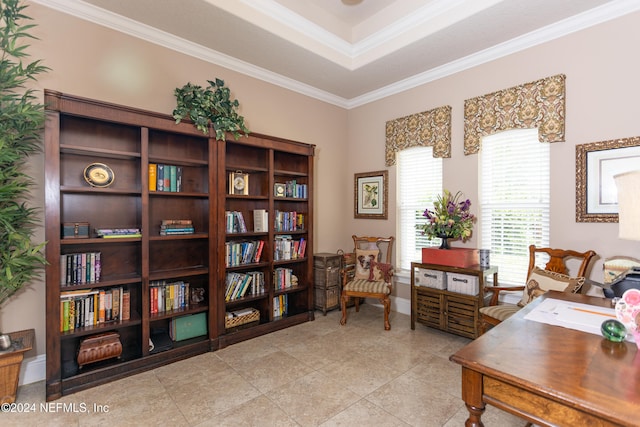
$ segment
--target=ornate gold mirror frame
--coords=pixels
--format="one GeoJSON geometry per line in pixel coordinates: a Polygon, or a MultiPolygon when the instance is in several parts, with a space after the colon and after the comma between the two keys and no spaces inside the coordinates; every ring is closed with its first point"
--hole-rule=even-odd
{"type": "Polygon", "coordinates": [[[576,222],[618,222],[617,205],[613,180],[615,174],[638,169],[640,164],[640,137],[627,138],[576,145],[576,222]]]}

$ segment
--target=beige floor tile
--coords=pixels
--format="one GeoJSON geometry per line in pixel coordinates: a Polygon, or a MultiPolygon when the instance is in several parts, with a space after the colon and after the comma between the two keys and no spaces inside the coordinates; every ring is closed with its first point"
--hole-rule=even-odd
{"type": "Polygon", "coordinates": [[[362,399],[320,425],[322,427],[335,427],[374,426],[397,427],[407,427],[409,425],[383,409],[364,399],[362,399]]]}
{"type": "Polygon", "coordinates": [[[405,374],[380,388],[366,397],[369,401],[391,413],[408,424],[414,426],[441,426],[458,410],[464,406],[462,400],[430,386],[408,374],[405,374]]]}
{"type": "Polygon", "coordinates": [[[266,395],[288,414],[294,420],[302,426],[316,426],[339,413],[361,398],[351,391],[332,383],[328,377],[319,372],[315,371],[283,387],[271,391],[266,395]]]}
{"type": "MultiPolygon", "coordinates": [[[[44,381],[20,387],[17,402],[32,404],[35,411],[0,414],[0,425],[5,426],[158,426],[312,426],[439,426],[454,427],[463,425],[468,415],[461,397],[460,367],[447,359],[471,340],[417,324],[415,330],[411,330],[409,316],[392,312],[390,317],[392,330],[383,330],[382,308],[364,303],[358,313],[350,307],[348,324],[340,326],[341,310],[329,311],[326,316],[316,310],[316,320],[174,363],[146,372],[86,390],[46,403],[44,381]]],[[[526,422],[488,405],[483,418],[484,425],[494,427],[522,427],[526,422]]]]}
{"type": "Polygon", "coordinates": [[[207,426],[216,427],[240,427],[244,426],[249,427],[255,426],[266,427],[296,427],[299,425],[293,420],[281,409],[265,396],[261,395],[253,400],[215,416],[201,423],[196,427],[203,427],[207,426]]]}

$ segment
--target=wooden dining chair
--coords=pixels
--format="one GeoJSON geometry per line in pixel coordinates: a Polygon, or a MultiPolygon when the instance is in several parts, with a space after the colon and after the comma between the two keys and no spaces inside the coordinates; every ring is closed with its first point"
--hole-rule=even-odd
{"type": "Polygon", "coordinates": [[[480,333],[483,334],[491,326],[495,326],[510,317],[539,295],[550,289],[572,292],[579,292],[585,280],[585,275],[590,262],[596,254],[592,249],[585,252],[569,250],[546,248],[538,248],[534,245],[529,245],[529,264],[527,278],[527,284],[523,286],[488,286],[484,288],[485,295],[492,294],[488,305],[480,308],[480,333]],[[499,296],[501,291],[523,291],[523,295],[519,304],[499,304],[499,296]],[[577,258],[581,261],[575,277],[569,277],[566,261],[572,258],[577,258]],[[536,266],[536,254],[546,254],[549,258],[543,269],[536,266]]]}
{"type": "Polygon", "coordinates": [[[355,299],[356,312],[359,312],[360,298],[375,298],[383,304],[384,316],[384,330],[390,330],[389,314],[390,310],[390,296],[393,286],[392,282],[393,270],[391,260],[394,237],[360,237],[353,234],[354,248],[354,264],[343,269],[342,274],[341,308],[342,312],[341,325],[345,325],[347,321],[347,305],[351,297],[355,299]]]}

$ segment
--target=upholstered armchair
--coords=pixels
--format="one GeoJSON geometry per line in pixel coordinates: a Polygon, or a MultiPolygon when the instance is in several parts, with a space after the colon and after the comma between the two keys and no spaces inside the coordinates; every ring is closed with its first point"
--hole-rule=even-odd
{"type": "Polygon", "coordinates": [[[356,311],[358,312],[361,298],[376,298],[382,303],[384,312],[384,330],[390,330],[389,314],[390,310],[390,296],[392,289],[393,266],[391,264],[391,255],[394,237],[359,237],[353,234],[355,264],[347,267],[342,271],[342,280],[341,301],[342,317],[340,321],[341,325],[345,325],[347,321],[347,305],[350,298],[354,298],[356,311]]]}
{"type": "Polygon", "coordinates": [[[529,250],[529,265],[526,286],[503,287],[499,286],[489,286],[484,288],[485,294],[492,294],[491,299],[488,305],[480,308],[480,330],[481,334],[485,332],[489,326],[495,326],[510,317],[538,296],[549,290],[558,290],[568,292],[579,292],[585,281],[585,274],[591,260],[597,254],[593,251],[579,252],[571,250],[540,248],[530,245],[529,250]],[[521,300],[516,304],[499,304],[499,293],[503,291],[523,291],[521,300]],[[569,277],[566,261],[571,258],[577,258],[581,261],[575,277],[569,277]],[[546,254],[548,258],[544,269],[536,266],[536,254],[546,254]]]}

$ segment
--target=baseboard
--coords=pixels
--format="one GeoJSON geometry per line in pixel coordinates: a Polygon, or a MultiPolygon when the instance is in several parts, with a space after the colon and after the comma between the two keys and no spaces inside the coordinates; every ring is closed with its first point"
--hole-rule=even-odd
{"type": "Polygon", "coordinates": [[[46,354],[42,354],[31,358],[24,359],[20,370],[19,385],[24,385],[40,381],[45,380],[46,376],[46,354]]]}

